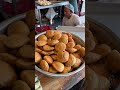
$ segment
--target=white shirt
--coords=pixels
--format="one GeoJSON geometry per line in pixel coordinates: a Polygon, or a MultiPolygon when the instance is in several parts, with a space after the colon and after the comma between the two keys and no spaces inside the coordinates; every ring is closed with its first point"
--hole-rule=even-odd
{"type": "Polygon", "coordinates": [[[68,19],[67,17],[63,17],[63,20],[62,25],[65,26],[79,26],[80,24],[80,17],[78,15],[74,14],[72,14],[72,16],[68,19]]]}

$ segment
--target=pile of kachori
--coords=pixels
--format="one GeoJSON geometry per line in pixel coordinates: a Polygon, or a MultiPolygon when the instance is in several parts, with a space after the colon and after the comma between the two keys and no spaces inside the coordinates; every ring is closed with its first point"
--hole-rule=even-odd
{"type": "Polygon", "coordinates": [[[80,67],[80,66],[83,62],[83,59],[85,55],[85,48],[81,45],[77,43],[76,42],[74,39],[72,34],[67,32],[63,32],[59,30],[49,30],[45,32],[45,33],[38,36],[35,42],[35,61],[37,66],[41,69],[48,72],[53,73],[59,74],[72,72],[73,71],[80,67]]]}
{"type": "Polygon", "coordinates": [[[115,46],[116,45],[112,42],[115,42],[109,34],[106,29],[104,30],[105,29],[100,27],[102,26],[97,25],[96,22],[92,23],[94,22],[89,20],[87,21],[86,22],[86,53],[85,57],[86,67],[86,80],[87,84],[86,85],[86,89],[92,90],[96,89],[97,90],[114,90],[120,82],[120,78],[117,77],[120,77],[120,59],[120,53],[115,46]],[[113,43],[114,45],[112,45],[113,43]]]}
{"type": "MultiPolygon", "coordinates": [[[[31,90],[35,88],[34,85],[34,77],[35,79],[34,73],[35,75],[34,66],[35,66],[34,59],[35,54],[34,51],[34,44],[35,40],[34,39],[35,35],[34,31],[35,32],[32,28],[33,27],[29,27],[30,25],[28,21],[34,21],[35,18],[30,18],[29,14],[27,14],[27,16],[22,20],[15,21],[8,25],[7,29],[4,34],[0,34],[0,89],[3,90],[31,90]]],[[[30,13],[31,11],[27,12],[30,13]]],[[[33,11],[32,11],[33,13],[35,12],[33,11]]]]}

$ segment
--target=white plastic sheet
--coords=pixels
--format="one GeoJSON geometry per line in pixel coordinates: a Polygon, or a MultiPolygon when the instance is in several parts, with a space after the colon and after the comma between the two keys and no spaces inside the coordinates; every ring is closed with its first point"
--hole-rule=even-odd
{"type": "Polygon", "coordinates": [[[49,8],[47,14],[46,12],[46,17],[49,19],[51,24],[52,24],[52,20],[57,13],[55,12],[53,8],[49,8]]]}

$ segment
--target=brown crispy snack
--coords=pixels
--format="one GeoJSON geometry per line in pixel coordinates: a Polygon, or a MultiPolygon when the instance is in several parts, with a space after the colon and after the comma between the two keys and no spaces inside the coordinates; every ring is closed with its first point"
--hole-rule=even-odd
{"type": "Polygon", "coordinates": [[[17,61],[16,59],[16,65],[18,68],[27,70],[28,69],[34,69],[35,63],[32,61],[27,61],[22,59],[18,59],[17,61]]]}
{"type": "Polygon", "coordinates": [[[35,54],[34,51],[34,47],[33,47],[30,45],[25,45],[19,49],[19,54],[24,58],[34,58],[35,54]]]}
{"type": "Polygon", "coordinates": [[[25,82],[21,80],[18,80],[14,82],[13,85],[12,90],[31,90],[31,89],[26,82],[25,82]]]}
{"type": "Polygon", "coordinates": [[[46,33],[47,38],[52,38],[54,35],[54,31],[52,30],[47,30],[46,33]]]}
{"type": "Polygon", "coordinates": [[[86,54],[85,59],[86,64],[90,64],[96,62],[102,58],[103,57],[99,54],[92,52],[90,52],[86,54]]]}
{"type": "Polygon", "coordinates": [[[57,55],[51,55],[51,56],[53,60],[57,60],[57,55]]]}
{"type": "Polygon", "coordinates": [[[35,10],[33,10],[35,9],[31,10],[26,13],[25,22],[25,23],[29,26],[30,30],[34,29],[35,25],[35,10]]]}
{"type": "Polygon", "coordinates": [[[62,34],[62,32],[57,30],[54,31],[54,37],[53,35],[52,39],[57,40],[59,40],[61,38],[62,34]]]}
{"type": "Polygon", "coordinates": [[[60,42],[58,40],[54,40],[48,39],[48,45],[53,46],[57,44],[58,43],[60,42]]]}
{"type": "Polygon", "coordinates": [[[68,61],[64,64],[69,67],[73,66],[76,62],[76,57],[71,54],[70,53],[68,61]]]}
{"type": "Polygon", "coordinates": [[[85,56],[85,48],[83,47],[81,47],[79,51],[80,56],[83,57],[85,56]]]}
{"type": "Polygon", "coordinates": [[[44,45],[43,48],[44,51],[50,51],[54,50],[54,47],[52,47],[48,45],[44,45]]]}
{"type": "Polygon", "coordinates": [[[35,87],[34,83],[35,85],[35,80],[34,82],[35,78],[35,71],[33,70],[25,70],[21,72],[20,77],[20,78],[28,84],[31,89],[34,89],[35,87]]]}
{"type": "Polygon", "coordinates": [[[66,46],[66,49],[73,48],[75,46],[75,42],[68,42],[66,46]]]}
{"type": "Polygon", "coordinates": [[[120,70],[120,53],[116,50],[112,50],[105,58],[106,65],[108,69],[109,70],[115,72],[119,72],[120,70]]]}
{"type": "Polygon", "coordinates": [[[29,35],[30,31],[27,25],[25,25],[27,24],[22,21],[16,21],[14,22],[8,26],[7,34],[10,36],[11,35],[18,35],[16,34],[27,35],[25,36],[29,35]]]}
{"type": "Polygon", "coordinates": [[[39,66],[42,70],[47,71],[49,70],[49,65],[45,60],[41,60],[39,66]]]}
{"type": "Polygon", "coordinates": [[[64,63],[68,61],[69,57],[69,53],[66,51],[61,52],[63,51],[57,53],[57,61],[64,63]]]}
{"type": "Polygon", "coordinates": [[[77,68],[81,65],[82,61],[81,59],[77,58],[76,59],[76,63],[71,67],[76,68],[77,68]]]}
{"type": "Polygon", "coordinates": [[[86,67],[86,90],[94,90],[96,88],[100,90],[109,90],[110,85],[110,81],[105,77],[95,73],[92,69],[87,66],[86,67]]]}
{"type": "Polygon", "coordinates": [[[74,41],[72,37],[68,37],[68,42],[74,42],[74,41]]]}
{"type": "Polygon", "coordinates": [[[58,51],[65,51],[66,47],[66,45],[62,42],[60,42],[55,45],[55,50],[58,51]]]}
{"type": "Polygon", "coordinates": [[[82,46],[78,44],[74,46],[75,49],[80,50],[80,49],[82,46]]]}
{"type": "Polygon", "coordinates": [[[109,77],[109,73],[105,65],[106,64],[100,63],[93,63],[95,64],[91,64],[88,66],[98,74],[105,77],[109,77]]]}
{"type": "Polygon", "coordinates": [[[26,36],[24,35],[11,35],[10,37],[9,35],[4,43],[6,47],[7,45],[7,47],[12,49],[17,48],[18,48],[29,42],[30,39],[26,36]]]}
{"type": "Polygon", "coordinates": [[[80,59],[80,57],[79,53],[73,53],[72,55],[76,56],[75,57],[80,59]]]}
{"type": "Polygon", "coordinates": [[[62,73],[67,73],[71,71],[71,67],[64,66],[64,71],[63,69],[62,73]]]}
{"type": "Polygon", "coordinates": [[[62,34],[61,39],[60,37],[59,41],[64,43],[67,44],[68,42],[68,35],[66,34],[62,34]]]}
{"type": "Polygon", "coordinates": [[[61,63],[57,61],[54,61],[52,64],[52,65],[56,71],[57,70],[58,72],[62,72],[64,69],[64,64],[61,63]]]}
{"type": "Polygon", "coordinates": [[[11,86],[14,81],[16,81],[17,77],[15,70],[7,63],[3,61],[0,60],[0,88],[7,87],[11,86]]]}
{"type": "Polygon", "coordinates": [[[38,37],[38,41],[42,40],[43,41],[47,41],[47,37],[45,35],[41,35],[38,37]]]}
{"type": "Polygon", "coordinates": [[[69,53],[74,53],[78,50],[74,48],[70,48],[68,49],[67,49],[69,53]]]}
{"type": "Polygon", "coordinates": [[[48,71],[52,73],[57,73],[57,72],[51,65],[48,71]]]}
{"type": "Polygon", "coordinates": [[[17,57],[7,53],[0,53],[1,60],[8,63],[8,64],[15,65],[15,64],[17,57]]]}
{"type": "Polygon", "coordinates": [[[37,48],[35,48],[35,51],[39,53],[43,52],[42,51],[41,49],[37,48]]]}
{"type": "Polygon", "coordinates": [[[53,59],[49,56],[44,56],[43,58],[48,64],[52,64],[53,63],[53,59]]]}
{"type": "Polygon", "coordinates": [[[97,45],[93,51],[94,52],[99,54],[103,57],[110,53],[111,51],[111,50],[110,46],[109,46],[105,44],[99,44],[101,45],[97,45]]]}
{"type": "Polygon", "coordinates": [[[40,40],[40,41],[35,42],[37,46],[43,46],[47,44],[47,41],[40,40]]]}
{"type": "Polygon", "coordinates": [[[39,63],[42,58],[41,54],[40,54],[37,52],[35,52],[35,63],[39,63]]]}
{"type": "Polygon", "coordinates": [[[55,53],[53,52],[55,51],[48,51],[50,52],[42,51],[41,54],[45,55],[49,55],[48,56],[55,53]]]}
{"type": "Polygon", "coordinates": [[[64,33],[68,35],[68,37],[72,37],[72,34],[68,32],[66,32],[64,33]]]}

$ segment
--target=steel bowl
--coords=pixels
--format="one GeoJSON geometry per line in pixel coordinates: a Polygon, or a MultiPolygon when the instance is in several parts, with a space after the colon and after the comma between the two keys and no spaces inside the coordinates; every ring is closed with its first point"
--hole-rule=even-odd
{"type": "MultiPolygon", "coordinates": [[[[47,72],[42,70],[38,67],[35,65],[35,69],[40,72],[47,76],[52,77],[66,77],[74,74],[81,71],[84,67],[85,69],[85,62],[83,62],[81,66],[76,70],[65,74],[55,74],[47,72]]],[[[24,13],[25,14],[21,14],[6,20],[1,23],[0,24],[0,33],[2,33],[6,32],[8,25],[15,21],[20,20],[25,18],[26,14],[24,13]]],[[[75,40],[76,41],[78,42],[76,43],[82,44],[80,45],[85,46],[85,44],[83,40],[77,36],[73,34],[72,34],[75,40]]],[[[36,40],[38,36],[43,34],[46,32],[42,32],[44,33],[41,33],[35,36],[35,38],[36,40]]],[[[62,32],[64,32],[63,30],[62,32]]]]}
{"type": "Polygon", "coordinates": [[[24,19],[26,15],[25,12],[24,14],[20,14],[11,18],[4,21],[0,23],[0,33],[4,33],[6,30],[9,24],[11,24],[11,23],[16,21],[19,20],[24,19]]]}
{"type": "MultiPolygon", "coordinates": [[[[73,75],[79,72],[85,68],[85,63],[83,60],[83,62],[78,69],[75,70],[68,73],[62,74],[56,74],[45,71],[41,69],[36,65],[35,64],[35,69],[41,73],[49,77],[59,78],[66,77],[73,75]]],[[[73,36],[73,38],[77,44],[79,44],[84,47],[85,47],[85,44],[83,40],[79,37],[72,33],[71,33],[73,36]]],[[[41,35],[45,34],[45,32],[41,33],[39,33],[39,34],[35,36],[35,40],[41,35]]],[[[61,32],[65,32],[67,31],[63,31],[61,32]]]]}

